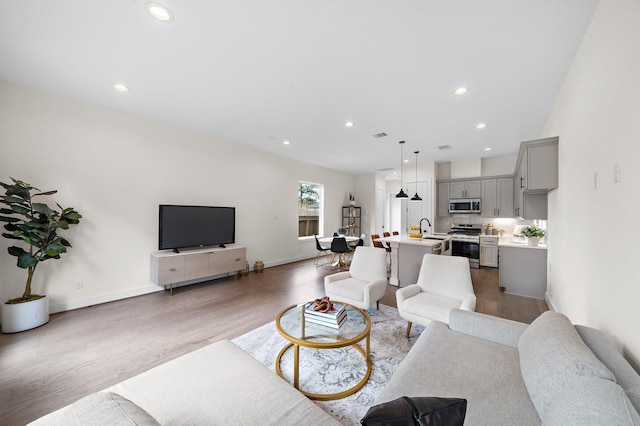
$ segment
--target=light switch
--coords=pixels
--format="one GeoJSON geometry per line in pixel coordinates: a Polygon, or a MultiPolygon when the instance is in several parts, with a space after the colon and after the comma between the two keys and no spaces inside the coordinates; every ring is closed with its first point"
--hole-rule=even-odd
{"type": "Polygon", "coordinates": [[[621,179],[620,163],[615,163],[614,168],[614,183],[619,183],[621,179]]]}
{"type": "Polygon", "coordinates": [[[599,187],[599,179],[598,172],[594,172],[593,177],[593,183],[594,189],[598,189],[599,187]]]}

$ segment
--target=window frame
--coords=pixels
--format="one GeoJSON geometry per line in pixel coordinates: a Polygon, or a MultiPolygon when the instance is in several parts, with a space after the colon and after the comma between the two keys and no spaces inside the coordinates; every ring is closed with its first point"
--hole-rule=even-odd
{"type": "MultiPolygon", "coordinates": [[[[324,184],[308,181],[303,180],[299,180],[298,183],[297,209],[298,209],[297,219],[299,224],[301,200],[300,193],[300,189],[301,185],[312,185],[318,187],[318,235],[321,236],[324,234],[324,184]]],[[[298,240],[303,241],[313,239],[313,235],[303,236],[299,235],[300,232],[298,228],[298,240]]]]}

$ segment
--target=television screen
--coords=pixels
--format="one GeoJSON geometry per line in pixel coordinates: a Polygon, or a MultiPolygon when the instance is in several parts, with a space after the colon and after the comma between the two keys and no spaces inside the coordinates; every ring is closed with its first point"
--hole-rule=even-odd
{"type": "Polygon", "coordinates": [[[235,243],[235,207],[227,207],[189,206],[171,205],[159,205],[159,249],[175,249],[193,247],[212,246],[235,243]]]}

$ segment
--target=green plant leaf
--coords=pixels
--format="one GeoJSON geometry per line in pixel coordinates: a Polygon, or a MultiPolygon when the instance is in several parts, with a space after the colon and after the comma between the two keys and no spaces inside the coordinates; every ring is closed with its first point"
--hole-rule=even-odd
{"type": "Polygon", "coordinates": [[[47,216],[54,214],[54,212],[47,204],[41,203],[32,203],[32,207],[34,211],[40,214],[47,216]]]}
{"type": "Polygon", "coordinates": [[[0,221],[4,222],[13,223],[20,222],[21,220],[20,218],[4,216],[0,216],[0,221]]]}
{"type": "Polygon", "coordinates": [[[52,195],[57,193],[57,190],[52,190],[50,191],[42,192],[34,194],[34,196],[47,195],[52,195]]]}
{"type": "Polygon", "coordinates": [[[60,243],[61,244],[67,247],[72,247],[70,243],[65,239],[61,237],[59,237],[60,243]]]}
{"type": "Polygon", "coordinates": [[[18,257],[28,253],[23,248],[16,246],[12,246],[8,248],[8,251],[10,255],[18,257]]]}
{"type": "Polygon", "coordinates": [[[30,254],[25,252],[24,254],[18,257],[18,259],[17,266],[24,269],[27,269],[34,266],[38,264],[38,259],[34,256],[30,254]]]}

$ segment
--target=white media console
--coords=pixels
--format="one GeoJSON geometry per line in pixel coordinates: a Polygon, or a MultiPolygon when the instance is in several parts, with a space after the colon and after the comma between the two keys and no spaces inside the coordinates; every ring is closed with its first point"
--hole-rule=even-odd
{"type": "Polygon", "coordinates": [[[219,275],[244,270],[246,265],[246,247],[233,244],[223,248],[212,248],[189,250],[185,250],[178,253],[170,252],[155,252],[151,254],[151,281],[160,286],[169,286],[172,293],[173,284],[188,281],[196,282],[219,275]]]}

